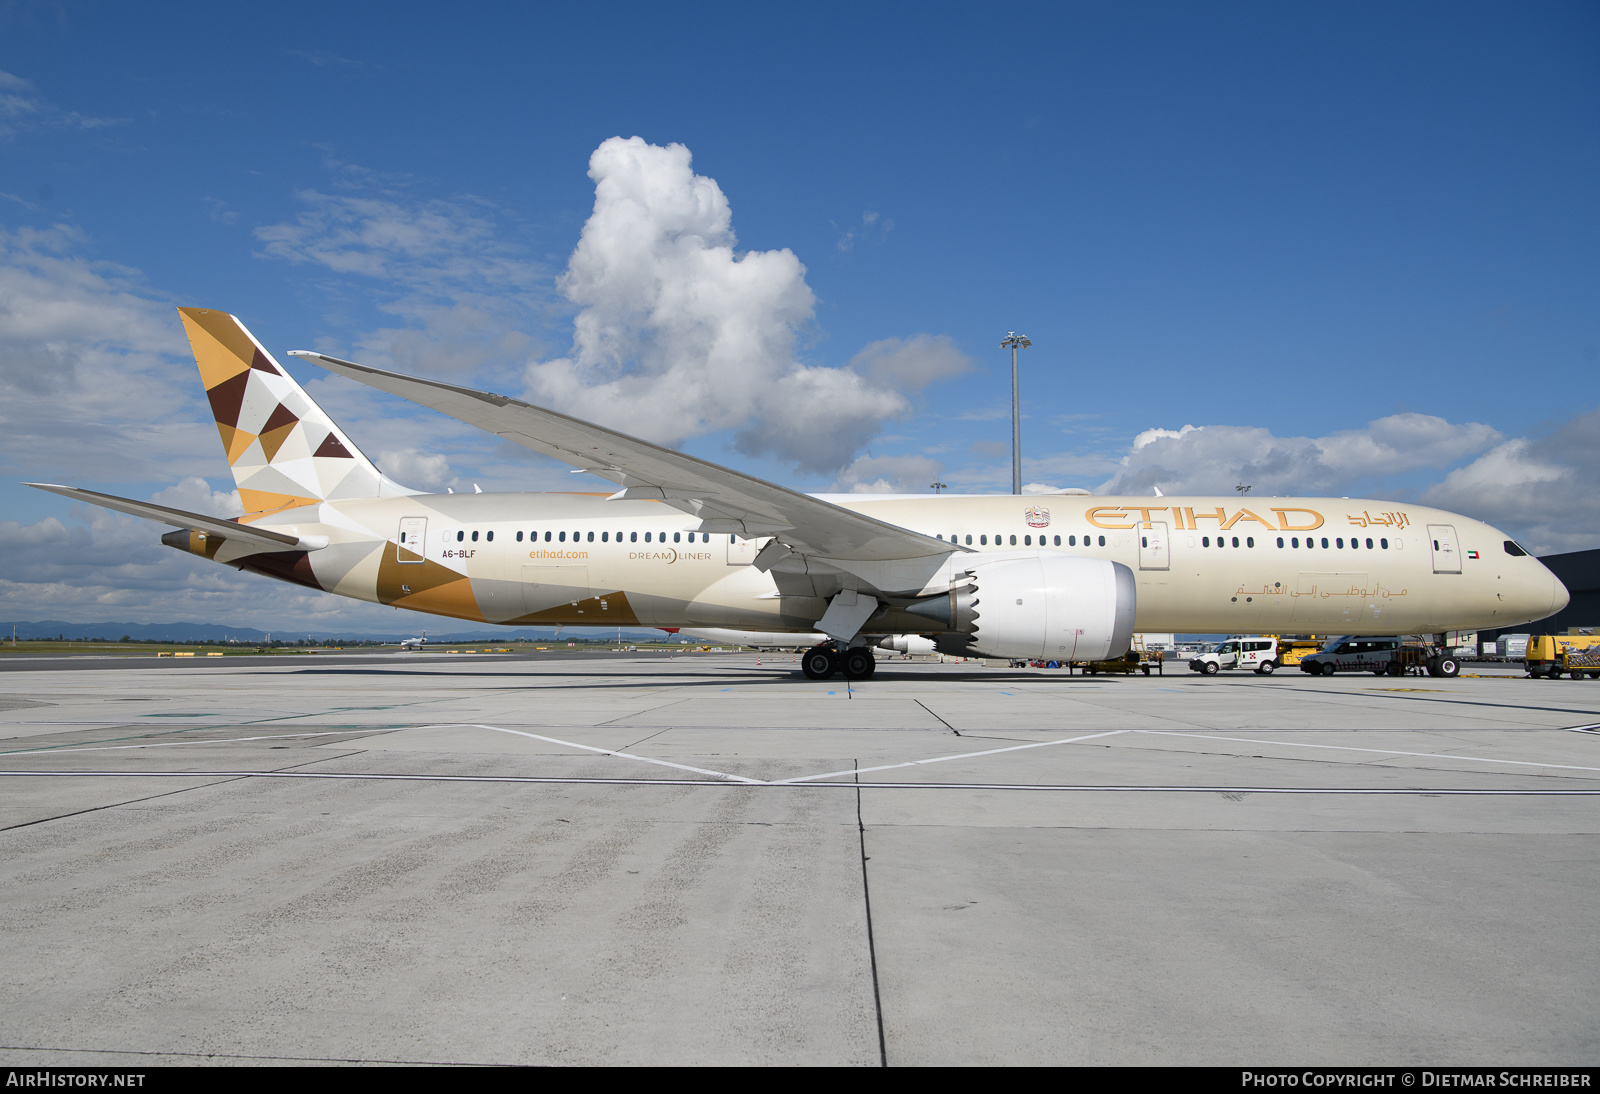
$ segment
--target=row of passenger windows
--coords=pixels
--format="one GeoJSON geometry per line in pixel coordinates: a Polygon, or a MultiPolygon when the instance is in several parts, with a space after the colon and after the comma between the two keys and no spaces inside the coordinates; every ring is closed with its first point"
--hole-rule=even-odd
{"type": "MultiPolygon", "coordinates": [[[[710,533],[673,532],[671,542],[681,543],[685,535],[689,543],[695,542],[697,534],[701,543],[710,543],[710,533]]],[[[543,542],[568,542],[568,532],[543,531],[543,542]]],[[[455,538],[457,542],[471,541],[479,542],[480,531],[457,530],[455,538]]],[[[571,535],[571,542],[596,542],[596,533],[573,531],[571,535]]],[[[1241,547],[1240,537],[1227,537],[1217,536],[1215,546],[1220,548],[1230,545],[1235,548],[1241,547]]],[[[996,546],[1018,546],[1018,535],[992,537],[996,546]]],[[[1038,537],[1038,546],[1063,546],[1063,538],[1060,534],[1049,537],[1054,543],[1048,543],[1045,534],[1038,537]]],[[[1106,537],[1102,535],[1095,537],[1084,535],[1083,546],[1106,546],[1106,537]],[[1097,539],[1097,543],[1091,543],[1091,538],[1097,539]]],[[[1377,546],[1371,537],[1365,540],[1366,549],[1389,549],[1387,538],[1377,540],[1377,546]]],[[[1347,543],[1343,537],[1335,537],[1330,544],[1337,549],[1344,549],[1347,543]]],[[[981,534],[976,537],[978,546],[989,546],[990,536],[981,534]]],[[[1300,537],[1290,537],[1287,543],[1290,548],[1301,548],[1300,537]]],[[[1360,538],[1350,537],[1349,549],[1359,549],[1362,545],[1360,538]]],[[[1078,546],[1078,536],[1068,534],[1065,546],[1078,546]]],[[[610,532],[599,532],[599,543],[612,542],[610,532]]],[[[1317,540],[1312,537],[1305,537],[1304,548],[1316,548],[1317,540]]],[[[526,533],[529,542],[539,542],[540,532],[535,531],[526,533]]],[[[1033,546],[1033,535],[1023,535],[1021,546],[1033,546]]],[[[640,532],[628,533],[628,542],[635,543],[640,542],[640,532]]],[[[656,533],[656,542],[667,543],[668,532],[656,533]]],[[[483,533],[485,542],[493,542],[495,533],[492,529],[483,533]]],[[[1212,547],[1212,537],[1202,536],[1201,547],[1212,547]]],[[[1244,537],[1244,547],[1255,548],[1254,537],[1244,537]]],[[[1321,537],[1320,546],[1325,549],[1330,548],[1329,537],[1321,537]]],[[[963,538],[966,545],[974,545],[974,535],[968,534],[963,538]]],[[[652,532],[644,532],[642,542],[652,543],[652,532]]],[[[1277,537],[1276,546],[1283,549],[1286,545],[1285,537],[1277,537]]],[[[949,542],[960,543],[963,537],[952,533],[949,542]]],[[[517,542],[524,542],[524,531],[517,531],[515,537],[517,542]]],[[[615,533],[615,542],[622,544],[624,533],[615,533]]],[[[1507,541],[1506,549],[1509,554],[1515,545],[1507,541]]],[[[1148,547],[1148,537],[1141,537],[1142,545],[1148,547]]],[[[737,537],[729,536],[731,542],[737,537]]],[[[941,533],[937,538],[943,540],[941,533]]]]}
{"type": "MultiPolygon", "coordinates": [[[[976,545],[985,546],[989,544],[989,536],[979,534],[976,545]]],[[[1033,536],[1024,534],[1021,546],[1033,546],[1033,536]]],[[[1068,546],[1078,546],[1078,537],[1075,535],[1066,536],[1068,546]]],[[[1003,535],[997,535],[992,538],[996,546],[1005,545],[1003,535]]],[[[1063,546],[1063,537],[1056,534],[1053,538],[1053,546],[1063,546]]],[[[1009,546],[1018,546],[1018,535],[1009,535],[1009,546]]],[[[974,535],[968,534],[963,538],[966,545],[974,545],[974,535]]],[[[1038,536],[1038,546],[1048,546],[1046,535],[1038,536]]],[[[952,534],[948,542],[960,543],[962,539],[960,535],[952,534]]],[[[1083,537],[1083,546],[1091,546],[1091,537],[1087,535],[1083,537]]],[[[1098,537],[1098,546],[1106,546],[1106,537],[1102,535],[1098,537]]],[[[943,540],[944,536],[940,533],[936,538],[943,540]]]]}
{"type": "MultiPolygon", "coordinates": [[[[1215,546],[1220,548],[1230,545],[1235,548],[1241,547],[1240,537],[1225,537],[1217,536],[1215,546]]],[[[1368,549],[1388,549],[1389,545],[1386,538],[1378,540],[1376,548],[1372,538],[1367,538],[1364,545],[1368,549]]],[[[1331,542],[1332,548],[1343,549],[1347,546],[1344,537],[1336,537],[1331,542]]],[[[1286,543],[1291,548],[1301,548],[1300,537],[1290,537],[1286,543]]],[[[1352,536],[1349,541],[1349,549],[1359,549],[1362,545],[1361,540],[1352,536]]],[[[1313,537],[1305,537],[1305,548],[1316,548],[1317,540],[1313,537]]],[[[1204,535],[1201,539],[1201,547],[1212,547],[1211,537],[1204,535]]],[[[1252,549],[1255,545],[1254,537],[1245,537],[1244,546],[1252,549]]],[[[1320,540],[1321,547],[1325,549],[1330,548],[1330,539],[1323,536],[1320,540]]],[[[1286,545],[1285,537],[1277,537],[1276,546],[1283,549],[1286,545]]]]}
{"type": "MultiPolygon", "coordinates": [[[[711,542],[711,533],[672,533],[671,543],[681,543],[686,535],[687,542],[694,543],[698,534],[701,543],[711,542]]],[[[480,531],[457,530],[455,538],[457,542],[479,542],[480,531]]],[[[567,542],[569,534],[565,531],[544,531],[543,542],[567,542]]],[[[585,534],[574,530],[571,534],[571,542],[584,541],[585,534]]],[[[539,531],[527,532],[528,542],[539,542],[539,531]]],[[[612,542],[610,532],[600,532],[599,543],[612,542]]],[[[495,535],[493,529],[483,533],[485,542],[493,542],[495,535]]],[[[640,542],[640,532],[629,533],[628,542],[640,542]]],[[[586,541],[591,543],[596,541],[596,532],[586,532],[586,541]]],[[[667,532],[658,533],[657,542],[668,543],[667,532]]],[[[652,543],[652,532],[644,532],[643,542],[652,543]]],[[[615,542],[624,543],[624,533],[619,531],[615,536],[615,542]]],[[[524,531],[517,531],[515,537],[517,542],[524,542],[524,531]]]]}

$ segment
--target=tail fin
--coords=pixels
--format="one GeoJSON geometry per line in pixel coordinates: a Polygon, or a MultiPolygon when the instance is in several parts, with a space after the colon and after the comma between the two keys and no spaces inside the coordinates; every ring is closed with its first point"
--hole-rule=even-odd
{"type": "Polygon", "coordinates": [[[179,308],[245,512],[255,515],[333,500],[413,493],[387,479],[254,338],[234,316],[224,312],[197,308],[179,308]]]}

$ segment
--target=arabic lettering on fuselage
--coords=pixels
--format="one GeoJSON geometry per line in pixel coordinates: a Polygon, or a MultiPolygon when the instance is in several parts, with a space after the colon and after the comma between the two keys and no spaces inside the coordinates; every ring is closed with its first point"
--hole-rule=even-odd
{"type": "Polygon", "coordinates": [[[1381,513],[1377,516],[1373,516],[1365,509],[1361,515],[1346,515],[1350,524],[1362,527],[1367,527],[1375,525],[1391,527],[1398,530],[1410,524],[1409,516],[1404,512],[1398,512],[1390,511],[1381,513]]]}

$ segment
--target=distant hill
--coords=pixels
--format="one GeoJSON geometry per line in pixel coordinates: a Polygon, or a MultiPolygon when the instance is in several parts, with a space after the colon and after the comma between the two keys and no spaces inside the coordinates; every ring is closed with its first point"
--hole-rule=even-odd
{"type": "MultiPolygon", "coordinates": [[[[9,639],[14,629],[18,640],[41,640],[118,641],[125,637],[138,641],[209,642],[233,641],[256,645],[267,640],[269,632],[247,627],[185,622],[153,623],[113,622],[77,623],[55,620],[0,622],[0,637],[9,639]]],[[[435,631],[428,627],[428,643],[525,640],[548,641],[555,637],[555,628],[484,628],[465,630],[435,631]]],[[[288,630],[270,632],[273,640],[291,642],[308,638],[314,642],[361,641],[395,642],[421,634],[420,629],[388,632],[314,630],[309,632],[288,630]]],[[[616,637],[615,628],[567,628],[561,630],[562,639],[616,637]]],[[[623,628],[623,638],[628,641],[659,641],[666,636],[659,629],[623,628]]]]}

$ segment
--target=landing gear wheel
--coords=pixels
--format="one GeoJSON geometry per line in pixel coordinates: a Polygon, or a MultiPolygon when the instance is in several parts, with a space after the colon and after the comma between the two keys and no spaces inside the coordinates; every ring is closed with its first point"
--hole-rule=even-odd
{"type": "Polygon", "coordinates": [[[1215,662],[1206,662],[1203,671],[1207,675],[1216,675],[1219,671],[1220,666],[1215,662]]]}
{"type": "Polygon", "coordinates": [[[1264,675],[1271,675],[1277,666],[1275,661],[1268,660],[1259,664],[1256,670],[1257,674],[1264,675]]]}
{"type": "Polygon", "coordinates": [[[1437,675],[1443,677],[1457,677],[1460,673],[1460,665],[1458,661],[1453,658],[1446,657],[1440,659],[1437,663],[1438,667],[1437,671],[1437,675]]]}
{"type": "Polygon", "coordinates": [[[839,668],[838,659],[833,649],[826,646],[818,646],[807,651],[802,658],[802,671],[809,680],[825,680],[831,678],[839,668]]]}
{"type": "Polygon", "coordinates": [[[875,659],[871,651],[864,647],[855,647],[846,651],[841,660],[843,670],[847,678],[855,680],[866,679],[873,675],[876,664],[875,659]]]}

